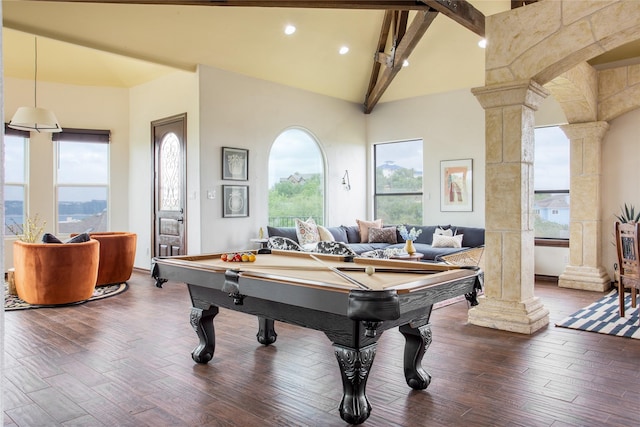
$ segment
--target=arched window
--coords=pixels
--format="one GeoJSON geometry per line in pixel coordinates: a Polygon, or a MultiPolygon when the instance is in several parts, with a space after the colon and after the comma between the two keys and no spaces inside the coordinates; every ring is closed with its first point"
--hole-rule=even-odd
{"type": "Polygon", "coordinates": [[[295,218],[306,219],[312,216],[317,224],[324,224],[324,176],[324,158],[317,141],[310,133],[302,129],[292,128],[284,131],[277,137],[272,146],[269,157],[269,226],[295,226],[295,218]]]}

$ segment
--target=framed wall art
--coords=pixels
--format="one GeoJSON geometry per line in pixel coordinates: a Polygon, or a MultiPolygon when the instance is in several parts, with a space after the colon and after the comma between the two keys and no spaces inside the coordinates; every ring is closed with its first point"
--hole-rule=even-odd
{"type": "Polygon", "coordinates": [[[222,185],[223,201],[223,217],[249,217],[249,187],[241,185],[222,185]]]}
{"type": "Polygon", "coordinates": [[[222,180],[237,180],[244,181],[248,180],[248,155],[249,151],[246,149],[222,147],[222,180]]]}
{"type": "Polygon", "coordinates": [[[462,159],[460,160],[451,160],[441,161],[441,211],[473,211],[472,159],[462,159]]]}

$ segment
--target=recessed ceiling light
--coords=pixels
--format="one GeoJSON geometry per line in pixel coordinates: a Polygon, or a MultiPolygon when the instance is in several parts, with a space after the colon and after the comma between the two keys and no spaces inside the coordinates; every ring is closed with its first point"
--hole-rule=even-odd
{"type": "Polygon", "coordinates": [[[296,32],[296,27],[293,25],[287,25],[284,31],[286,35],[291,35],[296,32]]]}
{"type": "Polygon", "coordinates": [[[403,62],[403,67],[405,67],[409,66],[409,62],[406,58],[403,62]]]}
{"type": "Polygon", "coordinates": [[[486,48],[487,44],[487,40],[484,38],[482,39],[478,42],[478,46],[483,49],[486,48]]]}
{"type": "Polygon", "coordinates": [[[341,48],[340,46],[339,53],[342,55],[344,55],[349,52],[349,48],[346,46],[342,46],[341,48]]]}

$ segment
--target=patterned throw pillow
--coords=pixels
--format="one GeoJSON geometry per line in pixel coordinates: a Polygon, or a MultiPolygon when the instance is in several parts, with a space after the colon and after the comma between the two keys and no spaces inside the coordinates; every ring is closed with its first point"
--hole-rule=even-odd
{"type": "Polygon", "coordinates": [[[367,221],[356,219],[359,228],[360,234],[360,242],[369,242],[369,228],[382,228],[382,219],[378,219],[374,221],[367,221]]]}
{"type": "Polygon", "coordinates": [[[305,221],[295,218],[295,224],[298,243],[302,246],[320,241],[320,238],[317,226],[314,220],[310,217],[307,221],[305,221]]]}
{"type": "Polygon", "coordinates": [[[384,228],[369,228],[369,243],[383,243],[396,244],[397,242],[396,227],[386,227],[384,228]]]}
{"type": "Polygon", "coordinates": [[[433,238],[432,247],[437,248],[461,248],[462,244],[463,234],[452,236],[447,236],[435,234],[434,233],[433,238]]]}

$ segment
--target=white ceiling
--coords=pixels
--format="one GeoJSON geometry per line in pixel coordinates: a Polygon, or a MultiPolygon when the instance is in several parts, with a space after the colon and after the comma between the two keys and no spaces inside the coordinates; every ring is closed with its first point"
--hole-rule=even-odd
{"type": "MultiPolygon", "coordinates": [[[[84,85],[132,87],[178,69],[195,71],[198,63],[359,103],[363,102],[369,81],[384,10],[355,10],[225,7],[75,3],[4,0],[3,5],[4,24],[3,34],[4,72],[6,76],[34,79],[34,34],[38,36],[38,81],[51,81],[84,85]],[[285,24],[296,24],[297,32],[291,36],[284,36],[285,24]],[[346,44],[351,51],[345,56],[338,55],[339,47],[346,44]]],[[[410,64],[398,74],[380,102],[483,85],[484,76],[484,50],[477,46],[480,37],[443,15],[439,15],[409,58],[410,64]]],[[[471,0],[472,4],[486,16],[510,9],[510,0],[471,0]]]]}
{"type": "MultiPolygon", "coordinates": [[[[10,77],[34,79],[34,35],[38,35],[38,80],[83,85],[130,87],[155,79],[176,69],[194,71],[201,64],[295,87],[362,104],[367,89],[384,12],[380,10],[351,10],[148,5],[3,0],[3,48],[4,74],[10,77]],[[293,36],[285,36],[283,31],[286,24],[295,24],[298,30],[293,36]],[[351,51],[343,57],[336,52],[345,43],[351,51]]],[[[484,85],[484,50],[477,46],[480,37],[440,13],[410,57],[410,66],[402,69],[385,92],[380,102],[484,85]]],[[[486,16],[508,10],[511,0],[470,0],[471,4],[486,16]]]]}

